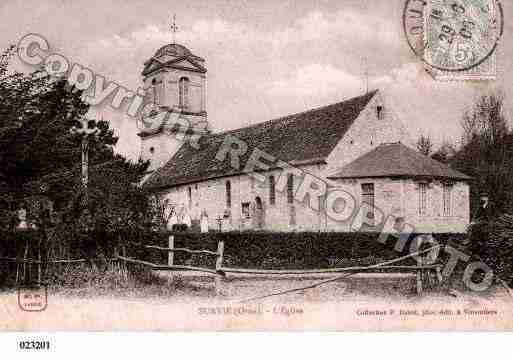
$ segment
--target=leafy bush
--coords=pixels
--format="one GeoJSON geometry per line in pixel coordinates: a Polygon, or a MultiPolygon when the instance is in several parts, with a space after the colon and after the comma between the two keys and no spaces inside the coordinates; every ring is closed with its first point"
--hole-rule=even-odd
{"type": "MultiPolygon", "coordinates": [[[[396,239],[391,237],[383,244],[378,241],[379,233],[331,233],[313,232],[291,233],[247,232],[179,233],[175,231],[174,247],[184,247],[192,249],[207,249],[216,252],[218,241],[224,240],[225,245],[223,266],[259,269],[302,269],[325,268],[346,265],[368,265],[377,263],[384,260],[396,258],[407,253],[399,253],[394,250],[396,239]]],[[[175,253],[175,263],[182,264],[187,262],[212,268],[215,263],[215,257],[193,254],[175,253]]],[[[436,240],[443,245],[451,241],[459,243],[463,241],[465,235],[443,234],[435,235],[436,240]]],[[[167,247],[167,237],[172,233],[161,233],[159,245],[167,247]]],[[[406,252],[413,237],[410,236],[405,247],[406,252]]],[[[411,259],[410,264],[415,263],[411,259]]]]}
{"type": "Polygon", "coordinates": [[[475,259],[481,260],[491,267],[496,275],[501,279],[507,282],[508,284],[513,285],[513,227],[513,215],[506,214],[499,217],[496,221],[490,222],[484,221],[472,227],[470,233],[470,249],[475,259]]]}
{"type": "Polygon", "coordinates": [[[188,228],[187,224],[173,224],[172,229],[173,232],[185,232],[189,229],[188,228]]]}

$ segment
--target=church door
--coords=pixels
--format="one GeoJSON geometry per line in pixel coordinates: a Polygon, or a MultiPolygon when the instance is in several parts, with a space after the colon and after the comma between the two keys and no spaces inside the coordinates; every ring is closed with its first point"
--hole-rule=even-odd
{"type": "Polygon", "coordinates": [[[263,203],[260,197],[256,197],[255,200],[255,229],[260,230],[264,229],[265,221],[265,212],[264,208],[263,203]]]}

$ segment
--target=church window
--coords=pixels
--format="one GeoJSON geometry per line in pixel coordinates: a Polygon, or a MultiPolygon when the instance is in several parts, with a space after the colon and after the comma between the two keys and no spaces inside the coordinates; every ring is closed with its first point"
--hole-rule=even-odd
{"type": "Polygon", "coordinates": [[[275,177],[271,175],[269,178],[269,184],[270,188],[269,197],[269,202],[271,205],[275,205],[276,201],[276,190],[275,177]]]}
{"type": "Polygon", "coordinates": [[[362,189],[362,202],[365,206],[364,207],[366,211],[365,214],[366,218],[365,219],[365,223],[372,225],[374,225],[375,211],[374,213],[375,199],[375,192],[373,183],[365,183],[361,185],[362,189]]]}
{"type": "Polygon", "coordinates": [[[451,216],[452,214],[452,205],[451,200],[452,188],[452,184],[451,184],[445,183],[447,184],[443,184],[442,200],[443,204],[443,216],[451,216]]]}
{"type": "Polygon", "coordinates": [[[226,206],[227,208],[231,208],[232,203],[231,188],[231,183],[230,181],[226,181],[226,206]]]}
{"type": "Polygon", "coordinates": [[[287,183],[287,202],[290,204],[292,204],[294,199],[294,179],[293,174],[288,174],[287,183]]]}
{"type": "Polygon", "coordinates": [[[153,96],[153,100],[154,104],[159,105],[162,103],[163,93],[163,81],[156,78],[153,78],[151,83],[152,85],[153,96]]]}
{"type": "Polygon", "coordinates": [[[419,183],[418,188],[418,214],[421,216],[425,216],[427,213],[427,201],[428,183],[419,183]]]}
{"type": "Polygon", "coordinates": [[[192,188],[190,187],[188,187],[188,198],[189,206],[192,206],[192,188]]]}
{"type": "Polygon", "coordinates": [[[248,202],[243,202],[242,205],[242,217],[246,219],[249,219],[250,217],[250,203],[248,202]]]}
{"type": "Polygon", "coordinates": [[[377,106],[377,119],[380,120],[382,119],[383,107],[381,106],[377,106]]]}
{"type": "Polygon", "coordinates": [[[179,80],[179,107],[183,109],[184,109],[188,108],[189,104],[189,84],[190,82],[188,78],[184,77],[179,80]]]}

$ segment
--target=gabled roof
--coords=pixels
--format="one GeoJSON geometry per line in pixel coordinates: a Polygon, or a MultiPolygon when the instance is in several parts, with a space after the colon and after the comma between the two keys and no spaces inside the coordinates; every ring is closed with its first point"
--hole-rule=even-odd
{"type": "Polygon", "coordinates": [[[466,180],[470,180],[470,177],[444,164],[422,154],[400,143],[395,143],[391,144],[383,144],[353,161],[334,174],[328,177],[331,179],[349,179],[362,178],[385,177],[429,178],[466,180]]]}
{"type": "Polygon", "coordinates": [[[222,163],[215,158],[227,134],[233,136],[246,143],[249,149],[241,158],[241,168],[243,168],[250,155],[256,148],[280,160],[293,165],[301,165],[324,162],[362,111],[378,91],[374,91],[365,95],[342,102],[320,108],[223,133],[205,135],[200,140],[200,149],[195,149],[188,143],[183,144],[174,156],[145,182],[145,187],[154,188],[163,188],[215,178],[239,174],[243,171],[230,168],[230,155],[222,163]]]}

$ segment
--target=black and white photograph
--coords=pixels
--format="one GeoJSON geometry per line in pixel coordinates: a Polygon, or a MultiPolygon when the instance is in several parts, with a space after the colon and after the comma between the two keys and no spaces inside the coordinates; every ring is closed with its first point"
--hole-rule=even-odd
{"type": "MultiPolygon", "coordinates": [[[[509,331],[513,329],[513,27],[511,0],[239,0],[153,0],[2,0],[0,33],[0,332],[348,331],[509,331]]],[[[20,340],[19,351],[51,350],[51,340],[20,340]]]]}

